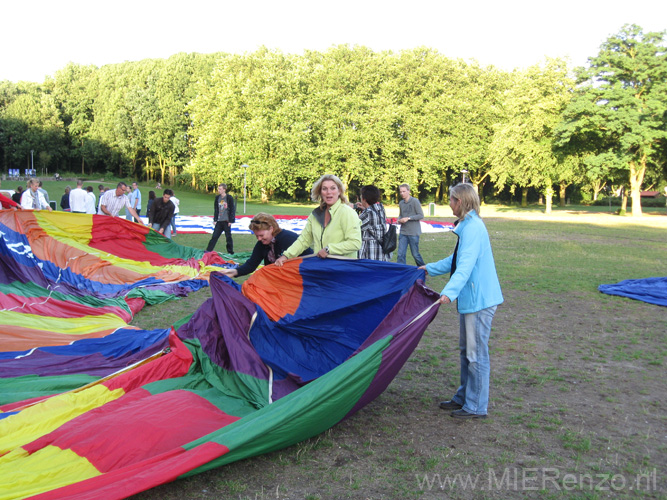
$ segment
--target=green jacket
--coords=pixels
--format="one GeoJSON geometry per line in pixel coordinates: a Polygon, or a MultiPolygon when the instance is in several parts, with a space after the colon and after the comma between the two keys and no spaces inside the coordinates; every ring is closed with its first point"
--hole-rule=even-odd
{"type": "Polygon", "coordinates": [[[361,236],[360,221],[355,211],[338,200],[330,209],[331,219],[328,226],[324,228],[324,219],[325,211],[318,207],[310,215],[303,230],[297,240],[282,254],[288,258],[294,258],[310,247],[316,255],[323,248],[328,247],[329,254],[353,258],[357,258],[357,253],[361,246],[361,236]]]}

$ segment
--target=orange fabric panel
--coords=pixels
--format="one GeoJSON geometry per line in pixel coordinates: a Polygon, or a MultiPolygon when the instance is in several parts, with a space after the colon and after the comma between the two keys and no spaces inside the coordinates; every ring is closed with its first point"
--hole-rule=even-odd
{"type": "Polygon", "coordinates": [[[273,265],[263,267],[261,271],[253,274],[242,284],[242,292],[248,299],[257,304],[261,304],[263,309],[272,321],[277,321],[288,314],[293,315],[299,307],[303,293],[303,281],[299,271],[299,265],[303,259],[290,259],[281,267],[273,265]]]}
{"type": "MultiPolygon", "coordinates": [[[[115,329],[102,330],[80,335],[75,335],[65,334],[23,327],[0,325],[0,350],[5,351],[20,351],[42,346],[49,346],[66,345],[75,340],[87,338],[102,338],[112,333],[115,329]]],[[[136,328],[131,326],[127,326],[124,328],[136,328]]]]}

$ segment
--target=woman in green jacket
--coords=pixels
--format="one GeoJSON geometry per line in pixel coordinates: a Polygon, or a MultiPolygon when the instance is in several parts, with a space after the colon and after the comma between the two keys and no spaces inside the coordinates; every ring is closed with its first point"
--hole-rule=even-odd
{"type": "Polygon", "coordinates": [[[306,225],[298,238],[283,254],[274,264],[280,266],[288,259],[299,256],[303,251],[310,247],[319,258],[326,258],[329,254],[351,258],[356,258],[361,245],[361,237],[360,222],[356,213],[349,205],[342,182],[336,175],[326,174],[316,181],[311,191],[311,197],[313,201],[319,202],[319,207],[315,209],[307,219],[306,225]]]}

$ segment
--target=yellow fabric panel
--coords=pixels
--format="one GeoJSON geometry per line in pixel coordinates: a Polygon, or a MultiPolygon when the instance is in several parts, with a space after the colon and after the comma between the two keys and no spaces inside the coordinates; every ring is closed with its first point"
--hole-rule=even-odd
{"type": "MultiPolygon", "coordinates": [[[[0,455],[31,442],[40,437],[51,432],[72,419],[90,410],[101,406],[124,395],[125,391],[121,389],[110,391],[102,384],[98,384],[78,392],[69,392],[52,397],[44,401],[28,407],[16,414],[0,420],[0,455]]],[[[0,464],[0,468],[4,477],[4,469],[0,464]]]]}
{"type": "Polygon", "coordinates": [[[0,500],[24,498],[48,491],[93,477],[102,475],[92,464],[69,449],[63,450],[54,446],[48,446],[30,455],[24,450],[20,448],[0,458],[0,500]]]}
{"type": "Polygon", "coordinates": [[[108,330],[113,330],[127,327],[127,323],[113,313],[106,313],[101,315],[70,318],[61,318],[50,316],[41,316],[33,314],[23,314],[17,311],[2,311],[1,318],[2,325],[21,327],[27,327],[38,330],[44,330],[52,332],[73,335],[82,335],[97,331],[108,330]]]}

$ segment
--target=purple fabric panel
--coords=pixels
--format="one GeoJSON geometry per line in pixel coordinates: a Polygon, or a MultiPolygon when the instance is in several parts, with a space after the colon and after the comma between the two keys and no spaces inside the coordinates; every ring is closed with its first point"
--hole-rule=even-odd
{"type": "Polygon", "coordinates": [[[50,283],[44,276],[39,267],[35,266],[25,266],[11,259],[6,255],[0,255],[0,283],[9,284],[17,281],[23,283],[31,281],[43,287],[47,287],[50,283]]]}
{"type": "Polygon", "coordinates": [[[403,296],[385,319],[359,348],[358,353],[373,343],[391,335],[390,345],[384,350],[381,364],[370,386],[345,418],[350,416],[373,400],[383,392],[395,377],[417,346],[425,330],[437,314],[439,306],[434,306],[423,316],[412,324],[410,322],[440,298],[439,294],[431,289],[426,288],[420,280],[408,293],[403,296]]]}
{"type": "Polygon", "coordinates": [[[107,358],[99,352],[82,356],[62,355],[36,350],[26,357],[17,359],[0,360],[0,378],[16,377],[33,374],[43,376],[51,376],[77,374],[83,374],[102,377],[106,376],[152,355],[168,346],[168,340],[165,336],[164,341],[137,352],[128,352],[119,357],[107,358]]]}
{"type": "Polygon", "coordinates": [[[269,380],[269,371],[253,347],[248,337],[248,333],[253,315],[257,306],[246,298],[233,287],[225,282],[225,277],[219,273],[212,273],[210,281],[212,298],[207,300],[197,311],[190,320],[179,328],[178,335],[182,340],[195,339],[199,340],[203,350],[213,362],[225,369],[249,375],[264,380],[269,380]]]}

